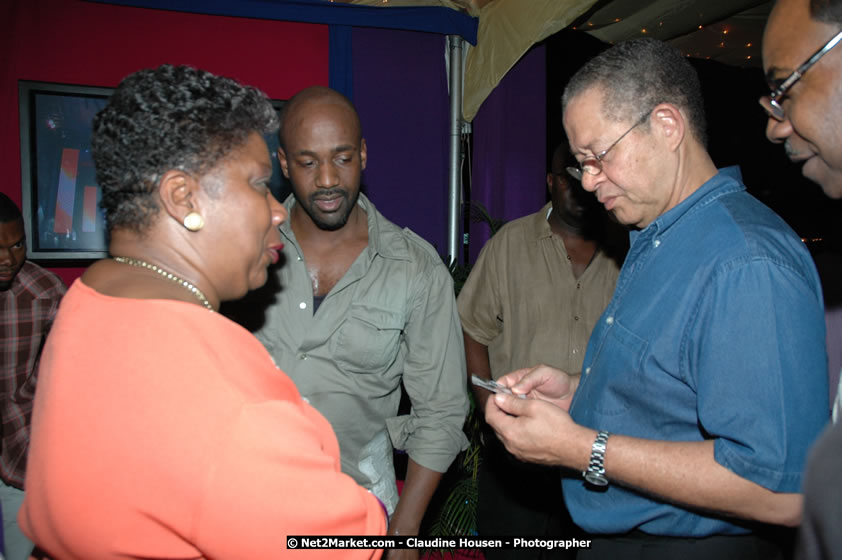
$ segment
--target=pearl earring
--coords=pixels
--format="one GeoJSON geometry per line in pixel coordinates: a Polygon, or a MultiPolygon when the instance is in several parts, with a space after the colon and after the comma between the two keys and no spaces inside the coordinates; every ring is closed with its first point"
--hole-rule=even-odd
{"type": "Polygon", "coordinates": [[[183,223],[184,227],[190,231],[195,232],[201,230],[204,226],[204,221],[201,215],[195,212],[191,212],[185,216],[183,223]]]}

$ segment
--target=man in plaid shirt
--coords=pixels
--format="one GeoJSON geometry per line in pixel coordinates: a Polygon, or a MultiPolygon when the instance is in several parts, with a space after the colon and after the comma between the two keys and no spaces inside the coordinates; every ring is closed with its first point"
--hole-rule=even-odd
{"type": "Polygon", "coordinates": [[[25,236],[22,215],[17,205],[0,192],[0,412],[2,419],[0,426],[0,498],[2,502],[3,534],[7,560],[27,558],[32,549],[32,543],[18,530],[17,513],[22,502],[27,450],[30,438],[30,421],[40,353],[66,287],[56,275],[26,260],[25,236]]]}

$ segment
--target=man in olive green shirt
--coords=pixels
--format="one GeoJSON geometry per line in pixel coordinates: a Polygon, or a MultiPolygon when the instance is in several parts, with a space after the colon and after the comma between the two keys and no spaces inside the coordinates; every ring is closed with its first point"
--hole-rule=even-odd
{"type": "MultiPolygon", "coordinates": [[[[275,271],[282,288],[266,311],[265,324],[256,332],[283,371],[293,379],[303,396],[330,421],[340,443],[342,470],[373,491],[384,503],[391,514],[389,534],[416,535],[423,515],[442,474],[467,443],[462,428],[468,405],[464,376],[465,364],[451,276],[434,249],[411,231],[397,227],[382,216],[360,191],[360,178],[367,161],[367,151],[356,110],[347,98],[328,88],[316,87],[301,91],[286,104],[282,116],[280,159],[282,172],[291,181],[293,193],[285,202],[290,218],[282,226],[284,264],[275,271]],[[403,491],[398,501],[392,457],[392,447],[408,451],[409,463],[403,491]],[[409,415],[397,416],[402,381],[413,405],[409,415]]],[[[391,550],[389,556],[417,557],[417,550],[391,550]]]]}

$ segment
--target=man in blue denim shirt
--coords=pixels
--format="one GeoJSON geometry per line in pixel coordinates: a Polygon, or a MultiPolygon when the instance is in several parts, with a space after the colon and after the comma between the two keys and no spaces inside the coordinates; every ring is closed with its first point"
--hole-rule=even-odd
{"type": "Polygon", "coordinates": [[[717,170],[705,149],[704,111],[696,73],[679,52],[656,40],[644,39],[618,44],[586,64],[569,83],[563,97],[564,125],[580,166],[570,169],[619,221],[632,227],[631,246],[612,300],[591,335],[580,378],[545,366],[511,373],[500,381],[535,398],[523,400],[499,394],[486,405],[486,417],[510,452],[527,461],[561,465],[583,473],[563,479],[565,499],[574,521],[592,534],[591,548],[580,552],[579,558],[774,558],[783,552],[762,536],[769,524],[797,526],[801,512],[800,482],[807,450],[828,418],[822,298],[817,273],[800,239],[780,218],[746,192],[736,168],[717,170]]]}

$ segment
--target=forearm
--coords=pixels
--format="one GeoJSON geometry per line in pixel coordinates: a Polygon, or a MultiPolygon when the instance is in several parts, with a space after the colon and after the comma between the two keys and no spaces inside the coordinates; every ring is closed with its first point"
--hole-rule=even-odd
{"type": "Polygon", "coordinates": [[[424,515],[428,505],[442,477],[442,473],[423,467],[410,458],[408,462],[407,474],[398,504],[389,524],[388,535],[417,535],[424,515]]]}
{"type": "MultiPolygon", "coordinates": [[[[658,500],[680,504],[690,509],[712,512],[722,515],[774,524],[793,526],[800,522],[802,499],[801,494],[773,492],[732,472],[715,461],[713,441],[686,442],[650,440],[614,434],[607,441],[604,464],[606,476],[612,484],[625,486],[653,496],[658,500]]],[[[522,400],[498,393],[486,406],[486,418],[510,452],[525,461],[566,467],[581,472],[587,469],[593,443],[597,434],[595,430],[575,423],[564,409],[550,402],[532,399],[522,400]]]]}
{"type": "MultiPolygon", "coordinates": [[[[618,435],[609,437],[605,459],[606,475],[613,484],[621,484],[675,503],[682,504],[691,508],[743,519],[795,527],[800,521],[802,498],[801,494],[773,492],[732,472],[714,460],[714,441],[690,442],[675,442],[648,440],[618,435]]],[[[586,469],[596,431],[587,430],[586,436],[568,447],[567,452],[572,456],[565,458],[565,463],[579,471],[586,469]]]]}
{"type": "Polygon", "coordinates": [[[488,348],[471,337],[470,335],[463,331],[463,335],[465,350],[465,354],[467,369],[467,385],[473,392],[475,399],[477,409],[481,411],[485,409],[485,404],[487,399],[490,394],[489,392],[476,386],[471,383],[471,377],[474,373],[479,377],[486,379],[492,379],[488,352],[488,348]]]}

